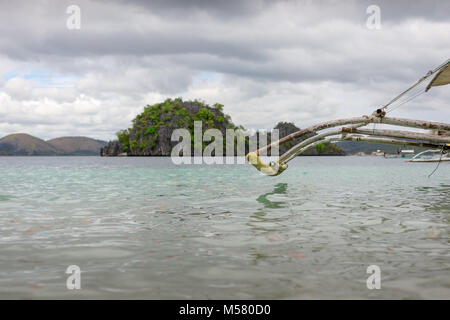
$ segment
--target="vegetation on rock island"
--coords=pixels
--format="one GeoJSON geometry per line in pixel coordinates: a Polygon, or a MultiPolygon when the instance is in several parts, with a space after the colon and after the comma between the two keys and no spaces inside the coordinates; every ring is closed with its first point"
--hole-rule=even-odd
{"type": "MultiPolygon", "coordinates": [[[[218,129],[225,137],[227,129],[245,129],[241,126],[236,126],[232,121],[231,117],[223,112],[224,107],[221,103],[216,103],[211,106],[200,100],[193,100],[185,101],[181,98],[168,99],[163,102],[152,105],[145,106],[143,112],[137,115],[133,120],[130,128],[117,132],[117,140],[111,141],[101,150],[101,156],[108,156],[126,155],[131,156],[170,156],[172,149],[178,142],[171,140],[174,130],[183,128],[189,131],[192,141],[192,150],[194,147],[194,121],[202,121],[202,131],[204,132],[209,129],[218,129]]],[[[326,155],[324,154],[341,155],[345,153],[338,147],[329,143],[329,145],[320,145],[314,150],[307,153],[310,155],[326,155]]],[[[279,130],[279,138],[296,131],[299,130],[293,123],[279,122],[275,128],[279,130]]],[[[308,137],[304,136],[292,142],[288,146],[284,145],[280,150],[280,154],[287,150],[287,148],[308,137]]],[[[248,136],[245,140],[245,147],[247,153],[248,151],[248,136]]],[[[202,150],[211,142],[203,141],[202,150]]],[[[223,138],[224,148],[227,141],[223,138]]],[[[235,138],[235,146],[238,138],[235,138]]]]}

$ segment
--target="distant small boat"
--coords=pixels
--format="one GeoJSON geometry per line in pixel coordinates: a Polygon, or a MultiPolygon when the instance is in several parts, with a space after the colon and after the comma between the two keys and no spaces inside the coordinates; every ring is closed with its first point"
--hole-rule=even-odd
{"type": "Polygon", "coordinates": [[[397,153],[399,154],[387,154],[386,153],[385,158],[401,158],[412,159],[414,155],[414,150],[412,149],[408,150],[402,150],[397,153]]]}
{"type": "Polygon", "coordinates": [[[446,161],[450,161],[450,153],[448,153],[442,154],[442,150],[438,150],[434,149],[432,150],[427,150],[420,153],[415,156],[411,159],[406,161],[411,162],[435,162],[446,161]]]}

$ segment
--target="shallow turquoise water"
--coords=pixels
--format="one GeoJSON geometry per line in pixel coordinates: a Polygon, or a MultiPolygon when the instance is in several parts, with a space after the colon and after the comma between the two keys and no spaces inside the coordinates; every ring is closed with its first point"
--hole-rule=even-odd
{"type": "Polygon", "coordinates": [[[302,157],[290,162],[290,168],[278,177],[263,176],[250,166],[175,166],[166,158],[32,157],[0,157],[0,298],[29,299],[49,298],[196,299],[370,298],[450,298],[450,163],[443,163],[431,178],[427,177],[437,164],[429,163],[407,163],[399,159],[386,159],[375,157],[302,157]],[[81,290],[67,290],[65,270],[70,264],[81,267],[81,290]],[[374,264],[381,268],[381,290],[367,290],[367,266],[374,264]]]}

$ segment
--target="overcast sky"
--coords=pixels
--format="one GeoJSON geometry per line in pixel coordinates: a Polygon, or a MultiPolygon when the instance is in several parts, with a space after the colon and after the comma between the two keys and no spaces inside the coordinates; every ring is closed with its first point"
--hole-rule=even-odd
{"type": "MultiPolygon", "coordinates": [[[[144,106],[162,101],[169,97],[197,98],[212,104],[218,102],[225,105],[224,111],[232,116],[234,123],[256,129],[270,129],[279,121],[292,121],[300,127],[331,119],[368,114],[450,57],[450,1],[270,1],[256,0],[236,1],[186,0],[172,1],[12,1],[0,0],[0,137],[11,133],[26,132],[44,139],[79,135],[108,140],[113,138],[118,130],[128,128],[136,114],[141,112],[144,106]],[[381,14],[381,29],[367,28],[367,19],[373,14],[366,11],[370,4],[379,5],[381,14]],[[81,11],[80,29],[69,29],[66,21],[72,16],[66,12],[68,5],[77,5],[81,11]]],[[[435,87],[391,114],[396,116],[450,122],[450,86],[435,87]]]]}

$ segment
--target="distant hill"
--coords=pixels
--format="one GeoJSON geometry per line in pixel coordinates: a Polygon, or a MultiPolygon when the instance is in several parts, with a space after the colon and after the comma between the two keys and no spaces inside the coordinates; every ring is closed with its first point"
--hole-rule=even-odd
{"type": "Polygon", "coordinates": [[[407,146],[401,146],[384,144],[363,142],[347,141],[340,141],[335,144],[345,151],[349,155],[353,155],[362,152],[366,154],[370,154],[375,151],[379,150],[388,154],[397,154],[398,150],[407,149],[414,149],[416,153],[423,151],[428,149],[423,148],[407,146]]]}
{"type": "Polygon", "coordinates": [[[53,139],[46,141],[43,140],[25,133],[18,133],[6,136],[0,139],[0,155],[33,156],[79,155],[98,155],[102,147],[106,145],[106,142],[85,137],[65,137],[53,139]]]}
{"type": "Polygon", "coordinates": [[[106,145],[106,141],[97,140],[85,137],[62,137],[45,141],[49,144],[57,149],[60,153],[70,155],[99,155],[101,149],[106,145]]]}
{"type": "Polygon", "coordinates": [[[13,134],[3,137],[0,141],[0,155],[56,155],[58,151],[55,147],[49,144],[43,140],[30,135],[22,133],[13,134]]]}
{"type": "MultiPolygon", "coordinates": [[[[312,148],[301,154],[301,156],[342,156],[346,154],[344,150],[338,146],[332,143],[319,144],[316,148],[312,148]]],[[[290,122],[279,122],[274,129],[279,129],[279,139],[300,130],[294,123],[290,122]]],[[[296,145],[302,141],[314,136],[318,133],[313,132],[305,135],[301,137],[296,138],[283,144],[279,148],[279,153],[283,154],[292,147],[296,145]]]]}

